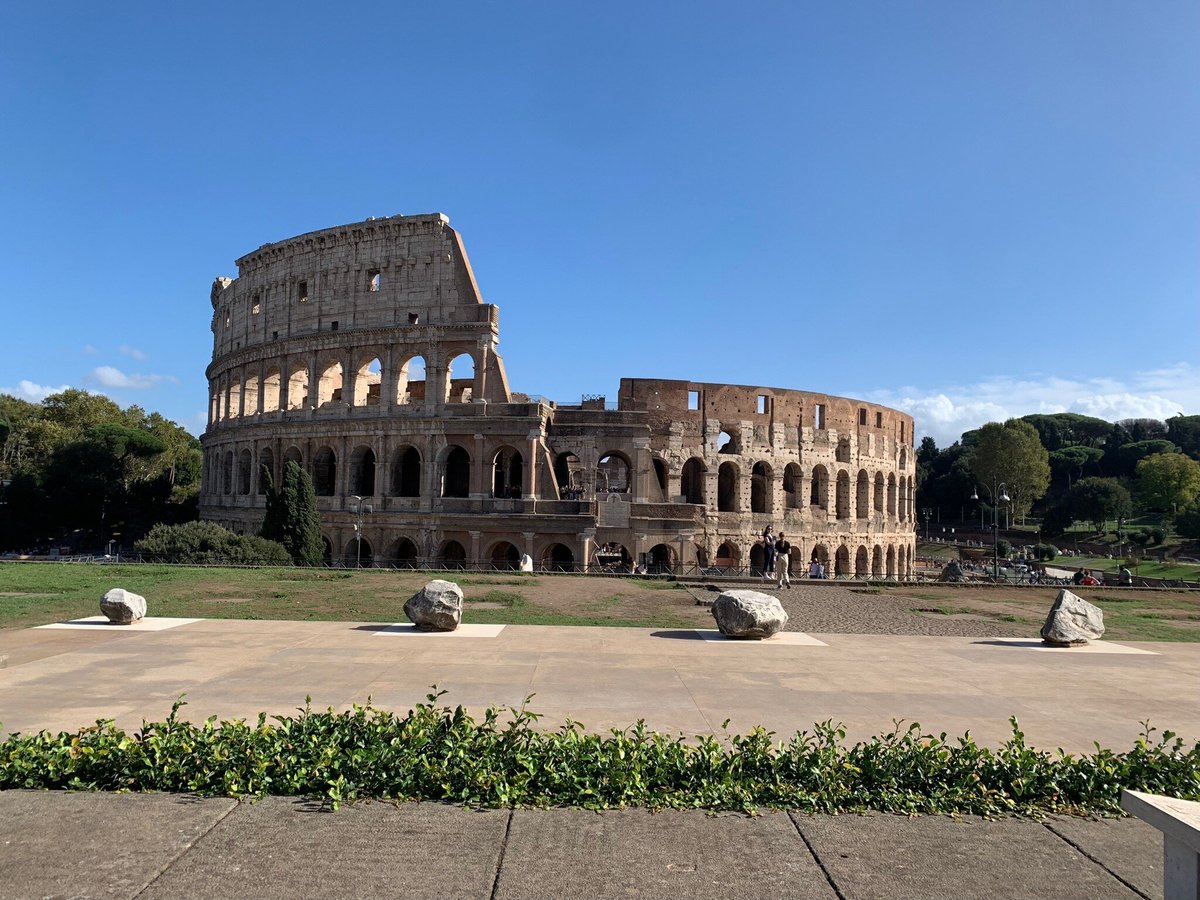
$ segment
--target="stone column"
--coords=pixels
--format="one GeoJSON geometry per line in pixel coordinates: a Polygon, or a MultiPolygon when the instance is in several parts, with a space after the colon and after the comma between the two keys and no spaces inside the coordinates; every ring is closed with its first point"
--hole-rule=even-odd
{"type": "Polygon", "coordinates": [[[654,477],[652,470],[652,463],[650,449],[650,443],[648,438],[641,438],[633,440],[634,452],[633,469],[631,476],[633,483],[630,487],[630,495],[633,502],[649,502],[647,486],[654,477]]]}
{"type": "Polygon", "coordinates": [[[470,531],[470,547],[469,549],[471,562],[480,562],[481,544],[481,531],[470,531]]]}
{"type": "Polygon", "coordinates": [[[278,358],[278,367],[280,374],[278,404],[280,411],[287,411],[289,404],[290,358],[286,356],[278,358]]]}
{"type": "Polygon", "coordinates": [[[595,529],[589,529],[581,532],[580,536],[582,557],[579,563],[580,571],[585,572],[589,571],[592,546],[596,534],[595,529]]]}
{"type": "Polygon", "coordinates": [[[353,415],[356,397],[358,373],[354,365],[355,354],[353,350],[347,350],[342,358],[343,375],[342,382],[342,402],[347,406],[349,414],[353,415]]]}
{"type": "Polygon", "coordinates": [[[525,481],[523,486],[525,499],[534,500],[537,496],[537,467],[539,456],[541,431],[531,431],[528,436],[529,459],[525,481]]]}
{"type": "Polygon", "coordinates": [[[480,499],[486,497],[490,492],[487,487],[485,471],[489,466],[484,458],[484,435],[477,433],[474,437],[475,447],[473,455],[474,459],[472,467],[470,497],[480,499]]]}

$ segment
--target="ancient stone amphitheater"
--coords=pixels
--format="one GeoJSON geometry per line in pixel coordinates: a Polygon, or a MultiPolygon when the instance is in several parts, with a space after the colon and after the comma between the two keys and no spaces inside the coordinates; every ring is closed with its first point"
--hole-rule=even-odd
{"type": "Polygon", "coordinates": [[[599,396],[568,405],[512,393],[498,352],[498,307],[483,302],[461,238],[442,214],[369,219],[266,245],[238,259],[238,278],[218,278],[212,287],[214,349],[207,375],[211,391],[200,515],[240,531],[257,532],[263,517],[267,471],[278,483],[284,462],[294,459],[312,475],[330,564],[514,568],[527,553],[538,569],[604,571],[747,571],[762,565],[761,533],[768,524],[788,534],[796,574],[817,558],[833,577],[907,577],[914,554],[912,418],[903,413],[861,401],[796,390],[638,378],[622,378],[615,408],[599,396]]]}

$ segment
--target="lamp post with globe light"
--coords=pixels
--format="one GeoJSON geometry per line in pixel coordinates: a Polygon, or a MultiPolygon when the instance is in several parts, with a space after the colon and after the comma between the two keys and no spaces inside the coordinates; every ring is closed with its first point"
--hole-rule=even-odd
{"type": "Polygon", "coordinates": [[[366,497],[356,495],[352,497],[353,503],[350,510],[357,516],[354,528],[356,540],[356,568],[361,568],[361,556],[362,534],[364,516],[373,512],[373,507],[366,497]]]}
{"type": "MultiPolygon", "coordinates": [[[[1010,498],[1007,493],[1005,481],[991,486],[990,498],[993,506],[993,578],[998,579],[999,568],[998,561],[998,527],[999,521],[998,516],[1000,503],[1010,502],[1010,498]]],[[[980,500],[978,490],[973,488],[971,499],[976,501],[980,500]]]]}

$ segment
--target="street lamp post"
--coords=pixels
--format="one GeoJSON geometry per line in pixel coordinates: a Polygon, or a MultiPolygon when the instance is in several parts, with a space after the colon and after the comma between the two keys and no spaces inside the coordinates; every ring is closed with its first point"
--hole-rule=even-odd
{"type": "MultiPolygon", "coordinates": [[[[999,571],[998,560],[998,546],[999,504],[1009,502],[1010,498],[1007,494],[1005,481],[992,484],[990,496],[993,507],[993,578],[997,580],[999,571]]],[[[978,501],[979,497],[978,490],[973,488],[971,499],[978,501]]]]}
{"type": "Polygon", "coordinates": [[[354,527],[356,539],[356,568],[361,568],[361,555],[362,533],[364,516],[373,512],[373,506],[368,502],[368,498],[356,495],[352,498],[354,502],[351,510],[356,516],[356,521],[354,527]]]}
{"type": "Polygon", "coordinates": [[[929,541],[929,527],[932,510],[931,508],[926,507],[921,510],[925,521],[925,529],[926,533],[925,538],[927,544],[929,541]]]}

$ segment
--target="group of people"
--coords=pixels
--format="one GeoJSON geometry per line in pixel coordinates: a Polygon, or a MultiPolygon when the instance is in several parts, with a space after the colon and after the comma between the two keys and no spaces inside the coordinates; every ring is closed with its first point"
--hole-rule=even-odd
{"type": "MultiPolygon", "coordinates": [[[[790,563],[791,545],[781,530],[777,535],[772,532],[771,526],[767,525],[763,531],[762,538],[764,558],[762,579],[767,580],[774,576],[778,589],[791,588],[790,573],[790,563]]],[[[825,567],[815,558],[809,566],[808,577],[818,579],[825,578],[825,567]]]]}
{"type": "MultiPolygon", "coordinates": [[[[1102,576],[1097,573],[1093,573],[1088,569],[1084,568],[1076,571],[1072,579],[1074,584],[1080,586],[1097,586],[1103,583],[1102,576]]],[[[1119,584],[1123,586],[1133,586],[1133,575],[1125,565],[1119,567],[1118,576],[1119,584]]]]}

